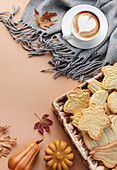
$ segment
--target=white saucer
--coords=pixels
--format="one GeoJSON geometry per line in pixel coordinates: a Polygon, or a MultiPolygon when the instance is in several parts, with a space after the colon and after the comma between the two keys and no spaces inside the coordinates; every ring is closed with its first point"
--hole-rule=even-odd
{"type": "Polygon", "coordinates": [[[63,18],[62,23],[62,31],[63,35],[66,33],[70,33],[71,31],[71,24],[74,16],[79,12],[84,11],[88,11],[93,13],[96,14],[100,21],[100,28],[99,32],[100,31],[98,35],[92,40],[88,41],[89,42],[79,40],[73,36],[72,36],[68,39],[67,40],[72,46],[83,49],[88,49],[98,46],[105,38],[107,34],[108,28],[108,23],[106,18],[104,14],[97,8],[93,6],[89,5],[79,5],[77,6],[76,6],[67,11],[63,18]]]}

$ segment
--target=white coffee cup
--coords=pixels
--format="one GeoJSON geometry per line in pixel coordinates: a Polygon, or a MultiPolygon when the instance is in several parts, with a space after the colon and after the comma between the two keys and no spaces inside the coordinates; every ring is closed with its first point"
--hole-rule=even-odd
{"type": "Polygon", "coordinates": [[[107,35],[108,31],[108,21],[106,17],[102,11],[94,6],[85,4],[81,4],[83,5],[78,5],[73,7],[66,12],[63,18],[61,28],[62,26],[62,30],[63,38],[66,39],[67,42],[74,47],[82,49],[89,49],[93,48],[97,46],[101,43],[103,42],[107,35]],[[72,28],[72,23],[74,16],[83,11],[87,11],[93,13],[99,20],[100,26],[99,30],[96,35],[88,39],[89,38],[82,38],[76,35],[72,28]]]}
{"type": "Polygon", "coordinates": [[[97,13],[93,10],[94,11],[86,10],[85,11],[81,9],[81,10],[76,13],[70,17],[72,17],[72,20],[70,32],[65,32],[63,36],[63,38],[67,40],[74,36],[77,39],[83,42],[83,41],[87,42],[91,40],[95,39],[100,32],[100,19],[97,13]],[[77,27],[77,29],[74,28],[77,27]]]}

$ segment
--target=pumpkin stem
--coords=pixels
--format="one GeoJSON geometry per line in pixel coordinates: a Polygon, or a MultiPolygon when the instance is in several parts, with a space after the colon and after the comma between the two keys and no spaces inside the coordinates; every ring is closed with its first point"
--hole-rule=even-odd
{"type": "Polygon", "coordinates": [[[42,139],[38,140],[34,143],[38,144],[42,142],[44,140],[42,139]]]}

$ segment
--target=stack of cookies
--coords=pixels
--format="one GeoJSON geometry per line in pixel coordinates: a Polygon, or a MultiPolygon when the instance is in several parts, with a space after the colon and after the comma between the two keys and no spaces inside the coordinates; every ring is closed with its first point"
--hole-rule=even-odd
{"type": "Polygon", "coordinates": [[[64,112],[67,113],[71,113],[72,125],[78,129],[82,134],[85,144],[89,151],[89,153],[93,159],[100,161],[102,161],[104,165],[108,168],[117,168],[117,63],[116,63],[112,66],[106,66],[102,68],[102,72],[104,77],[101,82],[100,82],[93,78],[87,81],[88,85],[86,89],[82,89],[79,87],[76,88],[72,91],[67,94],[67,100],[64,105],[64,112]]]}

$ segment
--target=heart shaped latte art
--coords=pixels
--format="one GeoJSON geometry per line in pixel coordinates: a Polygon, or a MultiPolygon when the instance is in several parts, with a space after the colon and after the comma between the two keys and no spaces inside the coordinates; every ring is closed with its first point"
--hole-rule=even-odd
{"type": "Polygon", "coordinates": [[[90,18],[88,15],[82,14],[81,17],[80,15],[78,19],[79,33],[87,31],[88,32],[92,30],[96,27],[96,20],[95,22],[94,18],[90,18]]]}
{"type": "Polygon", "coordinates": [[[77,14],[76,15],[73,20],[73,24],[72,22],[74,29],[74,30],[77,34],[79,36],[83,38],[90,38],[96,35],[99,30],[100,25],[99,22],[98,18],[92,13],[87,11],[83,11],[85,12],[81,12],[77,14]]]}

